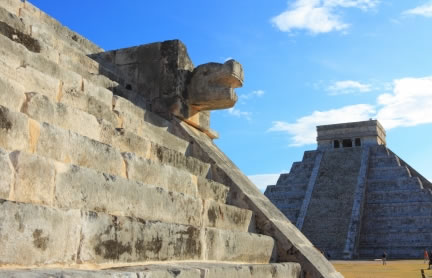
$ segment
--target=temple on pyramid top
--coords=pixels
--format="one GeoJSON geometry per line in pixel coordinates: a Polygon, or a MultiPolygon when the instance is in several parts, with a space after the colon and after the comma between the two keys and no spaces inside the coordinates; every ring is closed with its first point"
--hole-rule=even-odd
{"type": "Polygon", "coordinates": [[[318,149],[344,148],[357,147],[367,145],[371,146],[376,145],[386,145],[386,132],[378,120],[373,120],[364,121],[317,126],[317,137],[318,149]]]}

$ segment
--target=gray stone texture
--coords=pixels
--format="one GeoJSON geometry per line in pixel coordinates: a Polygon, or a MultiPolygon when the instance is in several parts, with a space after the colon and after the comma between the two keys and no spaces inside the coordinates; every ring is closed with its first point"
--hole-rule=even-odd
{"type": "Polygon", "coordinates": [[[392,258],[420,258],[425,248],[429,249],[432,208],[432,187],[430,182],[385,146],[385,131],[377,121],[361,122],[331,125],[318,127],[318,150],[324,154],[320,165],[314,164],[320,168],[316,181],[312,180],[310,163],[304,158],[301,163],[294,163],[290,173],[281,175],[276,185],[268,187],[265,193],[272,201],[290,220],[296,220],[301,204],[298,200],[302,198],[306,176],[314,187],[302,231],[312,242],[317,247],[333,258],[379,258],[384,251],[392,258]],[[361,139],[362,146],[344,147],[334,148],[333,140],[358,137],[361,139]],[[373,133],[361,134],[367,131],[373,133]],[[369,138],[373,135],[374,139],[369,138]]]}

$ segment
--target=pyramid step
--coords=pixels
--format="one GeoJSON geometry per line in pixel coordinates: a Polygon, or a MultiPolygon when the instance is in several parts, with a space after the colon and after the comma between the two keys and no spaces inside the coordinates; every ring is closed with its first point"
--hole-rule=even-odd
{"type": "MultiPolygon", "coordinates": [[[[25,92],[35,92],[47,96],[51,102],[59,102],[66,105],[83,111],[94,116],[98,119],[102,119],[112,124],[113,127],[119,128],[123,128],[136,134],[141,137],[155,141],[159,144],[178,151],[184,153],[188,146],[187,142],[166,131],[170,124],[165,120],[152,113],[138,107],[134,105],[130,102],[118,96],[114,97],[115,105],[113,112],[113,96],[112,92],[104,88],[96,86],[91,82],[84,79],[75,73],[63,69],[54,63],[52,66],[57,68],[55,78],[43,72],[45,68],[36,69],[31,66],[17,66],[17,68],[11,67],[4,62],[0,64],[0,72],[17,83],[21,83],[24,88],[25,92]],[[116,115],[119,114],[120,118],[116,115]]],[[[19,94],[15,89],[14,95],[19,94]]]]}
{"type": "Polygon", "coordinates": [[[390,154],[389,150],[384,146],[382,145],[378,146],[376,146],[371,148],[371,155],[376,156],[389,156],[390,154]]]}
{"type": "Polygon", "coordinates": [[[29,267],[36,265],[59,264],[67,265],[111,263],[109,264],[154,261],[177,260],[200,260],[253,263],[269,263],[274,246],[274,240],[270,237],[242,232],[220,230],[212,228],[200,228],[188,225],[172,224],[161,222],[147,221],[140,219],[72,209],[67,210],[1,200],[0,205],[0,222],[2,226],[0,233],[0,244],[2,248],[0,259],[2,265],[19,265],[29,267]],[[25,252],[16,252],[16,250],[25,250],[25,252]]]}
{"type": "Polygon", "coordinates": [[[432,220],[430,216],[424,216],[412,215],[408,218],[404,216],[377,217],[373,216],[368,216],[365,220],[363,224],[362,224],[364,229],[374,231],[374,230],[379,231],[389,229],[393,229],[416,227],[432,227],[432,220]]]}
{"type": "MultiPolygon", "coordinates": [[[[27,133],[19,134],[20,129],[24,131],[30,129],[25,126],[25,122],[32,123],[36,138],[33,144],[34,150],[42,155],[61,161],[69,161],[74,164],[96,169],[104,172],[116,175],[125,176],[125,165],[119,162],[122,151],[134,151],[142,155],[145,159],[149,159],[161,163],[166,164],[191,173],[197,176],[206,176],[209,169],[210,165],[192,157],[186,156],[180,153],[151,143],[142,138],[136,137],[131,137],[130,133],[120,132],[113,132],[112,146],[81,135],[69,130],[58,127],[45,122],[40,123],[30,118],[24,113],[10,111],[6,107],[0,106],[5,121],[15,119],[20,121],[21,125],[12,126],[8,129],[13,132],[1,135],[6,140],[14,141],[13,136],[17,136],[23,140],[30,140],[31,133],[27,133]],[[104,158],[109,158],[113,161],[108,161],[104,163],[102,162],[104,158]],[[103,157],[108,154],[110,157],[103,157]],[[136,146],[130,143],[136,143],[136,146]]],[[[24,146],[15,145],[16,150],[29,150],[24,146]]],[[[67,122],[64,117],[60,117],[58,121],[67,122]]],[[[11,150],[9,146],[0,145],[6,148],[11,150]]],[[[41,114],[39,110],[35,109],[35,112],[41,114]]],[[[106,131],[102,126],[100,130],[106,131]]]]}
{"type": "Polygon", "coordinates": [[[379,180],[385,180],[401,178],[411,177],[410,170],[409,172],[408,168],[403,166],[398,166],[400,167],[386,167],[370,168],[369,171],[368,176],[370,179],[379,180]]]}
{"type": "Polygon", "coordinates": [[[101,52],[104,50],[93,43],[75,32],[64,26],[56,20],[31,4],[27,1],[5,0],[2,3],[2,7],[12,14],[20,18],[30,33],[30,25],[32,31],[38,29],[59,39],[70,45],[80,51],[87,54],[101,52]]]}
{"type": "MultiPolygon", "coordinates": [[[[22,113],[10,111],[4,107],[0,106],[0,143],[0,147],[11,151],[18,150],[33,153],[65,163],[75,164],[80,166],[94,169],[107,174],[129,178],[129,179],[166,188],[171,191],[188,192],[188,187],[193,187],[198,182],[206,186],[211,184],[212,189],[202,189],[210,195],[219,198],[225,198],[227,189],[223,186],[219,189],[221,185],[217,183],[210,183],[183,169],[188,168],[188,161],[196,162],[196,159],[185,158],[181,160],[174,160],[166,161],[164,156],[156,156],[160,161],[140,157],[132,153],[122,153],[113,147],[63,129],[45,123],[39,124],[22,113]],[[183,166],[180,165],[181,161],[186,162],[183,166]]],[[[167,155],[168,159],[173,157],[167,155]]]]}
{"type": "Polygon", "coordinates": [[[401,166],[399,160],[394,156],[375,156],[377,157],[372,157],[370,160],[370,167],[374,168],[385,167],[396,167],[401,166]]]}
{"type": "MultiPolygon", "coordinates": [[[[64,41],[44,33],[40,34],[40,29],[32,25],[31,32],[32,36],[38,39],[37,43],[41,46],[40,54],[47,59],[87,79],[98,83],[98,85],[111,90],[122,96],[132,99],[137,104],[143,107],[147,107],[147,104],[143,98],[136,92],[131,90],[131,88],[126,89],[124,84],[129,83],[124,80],[125,78],[120,76],[121,72],[112,72],[112,70],[105,67],[64,41]],[[106,75],[114,78],[114,81],[110,80],[106,75]],[[120,85],[117,81],[121,82],[120,85]]],[[[21,20],[14,16],[10,15],[7,11],[0,7],[0,21],[6,22],[10,27],[19,31],[20,32],[26,32],[27,27],[23,24],[21,20]]]]}
{"type": "Polygon", "coordinates": [[[306,190],[301,191],[299,190],[296,191],[292,190],[294,191],[283,192],[279,192],[275,193],[273,192],[264,194],[269,198],[273,201],[271,202],[286,201],[303,200],[305,196],[305,192],[306,190]]]}
{"type": "Polygon", "coordinates": [[[76,278],[81,277],[95,278],[136,277],[169,278],[181,277],[188,278],[218,278],[225,277],[248,278],[301,278],[301,266],[297,263],[250,264],[235,264],[203,262],[193,262],[187,263],[174,262],[154,265],[128,266],[96,270],[60,269],[1,270],[0,271],[0,276],[6,278],[20,278],[24,277],[39,278],[64,277],[76,278]]]}
{"type": "Polygon", "coordinates": [[[368,192],[380,191],[391,190],[412,190],[423,189],[422,185],[420,181],[417,177],[404,177],[406,178],[401,178],[385,180],[380,180],[368,179],[368,189],[367,187],[368,192]]]}
{"type": "Polygon", "coordinates": [[[377,217],[396,216],[405,216],[405,217],[413,215],[423,216],[432,215],[432,202],[408,202],[404,202],[394,203],[388,203],[366,204],[364,214],[367,215],[373,215],[377,217]]]}
{"type": "Polygon", "coordinates": [[[196,184],[192,193],[192,186],[189,195],[169,191],[165,189],[127,179],[98,172],[94,170],[73,165],[68,165],[35,155],[17,151],[10,153],[0,149],[0,168],[4,177],[0,187],[0,198],[16,201],[51,206],[59,208],[78,209],[106,212],[113,215],[136,217],[142,219],[189,225],[211,227],[241,231],[248,231],[252,213],[247,210],[228,205],[209,199],[205,200],[200,198],[196,184]]]}
{"type": "Polygon", "coordinates": [[[383,203],[388,202],[392,203],[397,202],[403,202],[408,200],[411,202],[428,202],[426,201],[432,202],[432,197],[431,192],[419,189],[413,190],[396,190],[374,191],[369,193],[367,197],[367,203],[383,203]]]}

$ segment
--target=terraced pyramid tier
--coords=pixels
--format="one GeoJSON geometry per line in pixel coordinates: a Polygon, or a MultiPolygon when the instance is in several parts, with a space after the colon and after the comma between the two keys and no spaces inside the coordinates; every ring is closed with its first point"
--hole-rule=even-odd
{"type": "Polygon", "coordinates": [[[332,258],[380,258],[384,251],[392,258],[420,258],[431,240],[430,233],[432,217],[431,209],[432,205],[432,184],[385,146],[385,132],[378,121],[370,121],[322,126],[318,126],[318,150],[306,152],[302,162],[294,163],[290,173],[282,174],[276,186],[268,186],[265,194],[291,221],[295,221],[297,225],[315,245],[332,258]],[[313,153],[316,158],[312,165],[306,157],[313,153]]]}
{"type": "Polygon", "coordinates": [[[183,44],[176,40],[107,52],[61,24],[26,1],[5,0],[0,2],[0,224],[0,276],[5,277],[233,277],[342,277],[312,245],[259,191],[213,143],[216,133],[210,129],[209,108],[230,106],[236,98],[234,88],[242,84],[243,71],[239,63],[232,61],[222,64],[211,63],[202,67],[211,72],[208,76],[194,79],[194,90],[187,88],[195,69],[183,44]],[[137,49],[153,53],[149,62],[137,53],[137,49]],[[131,69],[138,73],[138,79],[129,73],[131,69]],[[198,90],[209,87],[207,95],[198,90]],[[131,62],[126,68],[123,63],[126,59],[131,62]]]}

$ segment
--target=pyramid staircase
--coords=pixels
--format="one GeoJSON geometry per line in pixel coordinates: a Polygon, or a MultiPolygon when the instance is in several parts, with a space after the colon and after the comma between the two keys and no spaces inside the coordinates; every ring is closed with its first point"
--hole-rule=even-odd
{"type": "Polygon", "coordinates": [[[245,277],[341,277],[333,268],[289,222],[258,224],[268,212],[280,216],[267,200],[260,196],[240,172],[229,176],[229,171],[237,171],[234,165],[222,155],[207,136],[178,120],[167,121],[146,109],[145,101],[138,103],[135,92],[120,82],[124,77],[118,72],[89,58],[90,54],[104,52],[101,48],[65,27],[26,1],[1,0],[0,9],[0,277],[245,277]],[[218,167],[207,157],[198,155],[204,145],[214,149],[212,156],[225,161],[218,167]],[[234,187],[246,183],[247,192],[234,187]],[[283,231],[275,229],[274,225],[287,228],[283,231]],[[230,169],[218,174],[227,164],[230,169]],[[288,240],[286,233],[294,238],[288,240]],[[136,96],[129,99],[121,96],[136,96]]]}
{"type": "Polygon", "coordinates": [[[432,227],[432,197],[431,184],[390,150],[384,146],[378,146],[371,149],[371,157],[369,163],[368,183],[359,248],[360,257],[378,257],[385,251],[393,258],[421,258],[424,248],[429,250],[432,237],[431,231],[432,227]]]}

